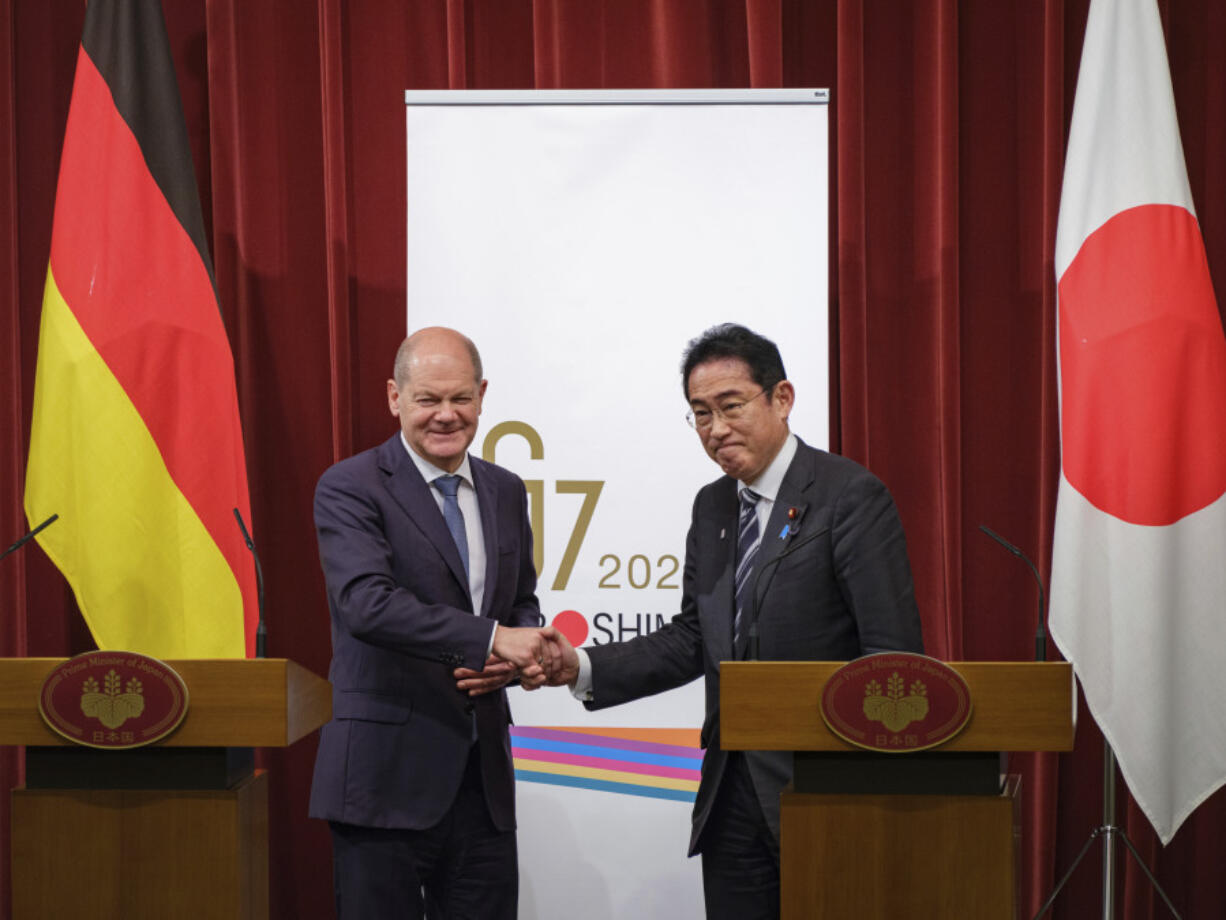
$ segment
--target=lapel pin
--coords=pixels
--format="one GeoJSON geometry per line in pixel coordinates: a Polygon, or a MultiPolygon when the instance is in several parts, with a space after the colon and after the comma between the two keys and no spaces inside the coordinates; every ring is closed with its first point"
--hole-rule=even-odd
{"type": "Polygon", "coordinates": [[[798,532],[807,506],[798,507],[794,506],[790,506],[787,511],[786,515],[788,522],[784,527],[780,534],[780,539],[786,539],[789,535],[793,536],[798,532]]]}
{"type": "Polygon", "coordinates": [[[798,509],[793,506],[788,508],[786,516],[788,521],[784,526],[779,535],[779,539],[785,539],[795,529],[794,526],[797,521],[798,515],[798,509]]]}

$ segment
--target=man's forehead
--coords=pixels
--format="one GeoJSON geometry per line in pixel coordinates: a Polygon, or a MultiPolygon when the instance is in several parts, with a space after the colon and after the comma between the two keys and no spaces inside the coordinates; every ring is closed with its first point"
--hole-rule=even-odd
{"type": "Polygon", "coordinates": [[[462,349],[452,347],[434,348],[419,347],[410,354],[407,364],[410,373],[428,374],[439,373],[465,373],[471,378],[475,373],[470,355],[462,349]]]}
{"type": "Polygon", "coordinates": [[[748,363],[738,358],[719,358],[698,364],[690,371],[688,391],[690,401],[716,400],[733,396],[744,395],[745,391],[756,388],[756,384],[752,377],[748,363]]]}
{"type": "Polygon", "coordinates": [[[481,385],[469,375],[436,375],[426,376],[410,376],[405,388],[413,395],[475,395],[481,385]]]}
{"type": "Polygon", "coordinates": [[[716,392],[691,393],[690,404],[697,404],[716,403],[728,398],[740,398],[746,395],[746,387],[740,386],[722,389],[716,392]]]}
{"type": "Polygon", "coordinates": [[[419,391],[425,389],[437,390],[441,389],[454,390],[466,388],[473,389],[477,388],[481,382],[475,380],[475,371],[471,360],[467,354],[453,351],[435,351],[414,354],[408,364],[406,386],[409,391],[419,391]]]}

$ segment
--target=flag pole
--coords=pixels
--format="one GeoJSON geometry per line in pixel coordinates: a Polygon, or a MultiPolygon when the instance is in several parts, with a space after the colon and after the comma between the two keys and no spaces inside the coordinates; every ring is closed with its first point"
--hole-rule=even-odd
{"type": "Polygon", "coordinates": [[[1115,838],[1117,831],[1122,836],[1123,832],[1116,823],[1115,809],[1116,787],[1116,761],[1113,749],[1104,736],[1103,744],[1103,822],[1101,826],[1104,831],[1103,846],[1103,920],[1115,920],[1115,868],[1116,864],[1115,851],[1115,838]]]}
{"type": "Polygon", "coordinates": [[[1183,920],[1150,869],[1132,843],[1123,828],[1116,824],[1116,758],[1113,750],[1104,735],[1103,812],[1102,824],[1092,830],[1087,840],[1069,868],[1032,920],[1039,920],[1049,909],[1097,838],[1103,838],[1102,897],[1103,907],[1102,920],[1115,920],[1116,906],[1116,839],[1122,842],[1145,874],[1152,886],[1176,920],[1183,920]]]}

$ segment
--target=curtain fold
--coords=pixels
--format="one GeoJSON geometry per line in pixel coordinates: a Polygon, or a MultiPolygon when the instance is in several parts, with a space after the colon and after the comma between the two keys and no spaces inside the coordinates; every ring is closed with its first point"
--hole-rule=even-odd
{"type": "MultiPolygon", "coordinates": [[[[0,90],[0,217],[4,222],[0,255],[0,278],[4,278],[1,302],[15,304],[19,301],[20,257],[16,216],[18,196],[16,144],[16,101],[11,77],[0,90]]],[[[21,320],[16,309],[3,309],[0,314],[0,365],[5,368],[0,380],[0,433],[20,431],[24,401],[21,353],[21,320]]],[[[27,530],[21,511],[25,461],[22,438],[4,436],[0,460],[0,551],[27,530]]],[[[27,608],[25,568],[6,559],[0,566],[0,611],[18,611],[27,608]]],[[[13,6],[11,0],[0,0],[0,75],[12,75],[15,70],[13,6]]],[[[28,647],[24,617],[5,618],[0,633],[0,656],[24,656],[28,647]]],[[[24,782],[23,759],[15,748],[0,749],[0,780],[10,786],[24,782]]],[[[0,827],[9,827],[11,816],[11,796],[0,798],[0,827]]],[[[11,855],[8,834],[0,835],[0,865],[11,865],[11,855]]],[[[9,903],[12,883],[7,872],[0,876],[0,903],[9,903]]]]}
{"type": "MultiPolygon", "coordinates": [[[[16,304],[20,296],[20,270],[19,227],[17,223],[18,175],[16,132],[16,100],[11,78],[0,90],[0,212],[5,222],[0,251],[0,276],[3,280],[3,302],[16,304]]],[[[0,431],[10,432],[20,430],[24,401],[21,352],[21,320],[17,311],[9,309],[0,314],[3,332],[0,336],[0,365],[4,368],[0,383],[0,431]]],[[[24,458],[21,438],[5,437],[0,455],[0,489],[4,494],[3,515],[0,519],[0,551],[27,529],[21,512],[24,458]]],[[[0,571],[0,609],[19,610],[25,607],[25,572],[18,566],[4,566],[0,571]]],[[[13,74],[15,63],[12,0],[0,0],[0,74],[13,74]]],[[[0,631],[0,654],[11,655],[25,653],[25,621],[18,617],[11,628],[0,631]]],[[[0,806],[0,819],[7,819],[8,800],[0,806]]]]}
{"type": "MultiPolygon", "coordinates": [[[[267,577],[269,651],[326,674],[331,640],[310,510],[315,480],[334,459],[381,441],[391,429],[383,388],[405,317],[404,89],[818,86],[832,89],[831,162],[832,445],[878,472],[892,490],[904,519],[928,649],[942,658],[1022,660],[1031,656],[1040,595],[1026,567],[977,530],[984,523],[1020,546],[1047,577],[1059,456],[1054,353],[1055,295],[1052,258],[1064,149],[1088,0],[1004,0],[998,3],[866,0],[317,0],[313,5],[285,0],[183,0],[165,5],[223,308],[238,371],[256,540],[267,577]]],[[[80,0],[0,1],[0,212],[6,295],[0,303],[4,370],[0,390],[0,530],[18,535],[39,315],[60,146],[83,10],[80,0]]],[[[1226,8],[1211,0],[1161,2],[1189,173],[1214,278],[1226,278],[1226,8]]],[[[1102,738],[1083,709],[1073,754],[1014,756],[1010,767],[1023,776],[1021,913],[1030,917],[1101,819],[1102,738]]],[[[326,828],[305,818],[315,741],[263,756],[278,780],[271,785],[272,906],[275,917],[330,917],[330,846],[326,828]]],[[[1121,822],[1185,916],[1216,916],[1226,901],[1225,845],[1216,829],[1226,818],[1226,794],[1214,795],[1163,850],[1120,784],[1121,822]]],[[[36,547],[0,564],[0,649],[6,654],[66,655],[88,648],[88,636],[59,576],[36,547]]],[[[1101,856],[1094,851],[1049,916],[1077,919],[1099,911],[1101,856]]],[[[1121,855],[1122,917],[1143,920],[1166,915],[1137,867],[1121,855]]],[[[0,783],[20,781],[20,761],[10,750],[0,755],[0,783]]]]}
{"type": "Polygon", "coordinates": [[[749,77],[749,86],[755,88],[767,88],[783,86],[782,22],[783,16],[781,0],[745,0],[745,8],[749,77]]]}
{"type": "Polygon", "coordinates": [[[837,297],[840,351],[841,450],[877,472],[899,499],[912,559],[927,647],[934,655],[955,660],[964,656],[961,627],[962,387],[959,225],[959,141],[958,28],[956,3],[935,0],[910,6],[911,16],[867,17],[860,3],[844,2],[839,5],[837,115],[839,291],[837,297]],[[878,61],[893,59],[896,67],[880,67],[878,61]]]}
{"type": "Polygon", "coordinates": [[[329,333],[329,362],[331,425],[333,456],[338,459],[354,453],[351,405],[351,382],[353,378],[351,304],[349,285],[352,269],[349,253],[350,240],[346,126],[346,90],[342,8],[338,0],[318,0],[323,175],[324,233],[326,241],[326,298],[329,333]]]}

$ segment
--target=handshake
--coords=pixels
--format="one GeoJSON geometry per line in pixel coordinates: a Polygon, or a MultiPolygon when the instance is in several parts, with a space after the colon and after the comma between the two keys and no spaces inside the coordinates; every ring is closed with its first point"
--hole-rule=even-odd
{"type": "Polygon", "coordinates": [[[534,690],[545,685],[554,686],[573,685],[578,675],[579,661],[575,649],[562,633],[552,626],[533,628],[506,627],[499,625],[496,629],[491,653],[482,670],[456,669],[453,674],[457,681],[457,688],[471,696],[478,696],[501,688],[518,676],[523,689],[534,690]]]}

